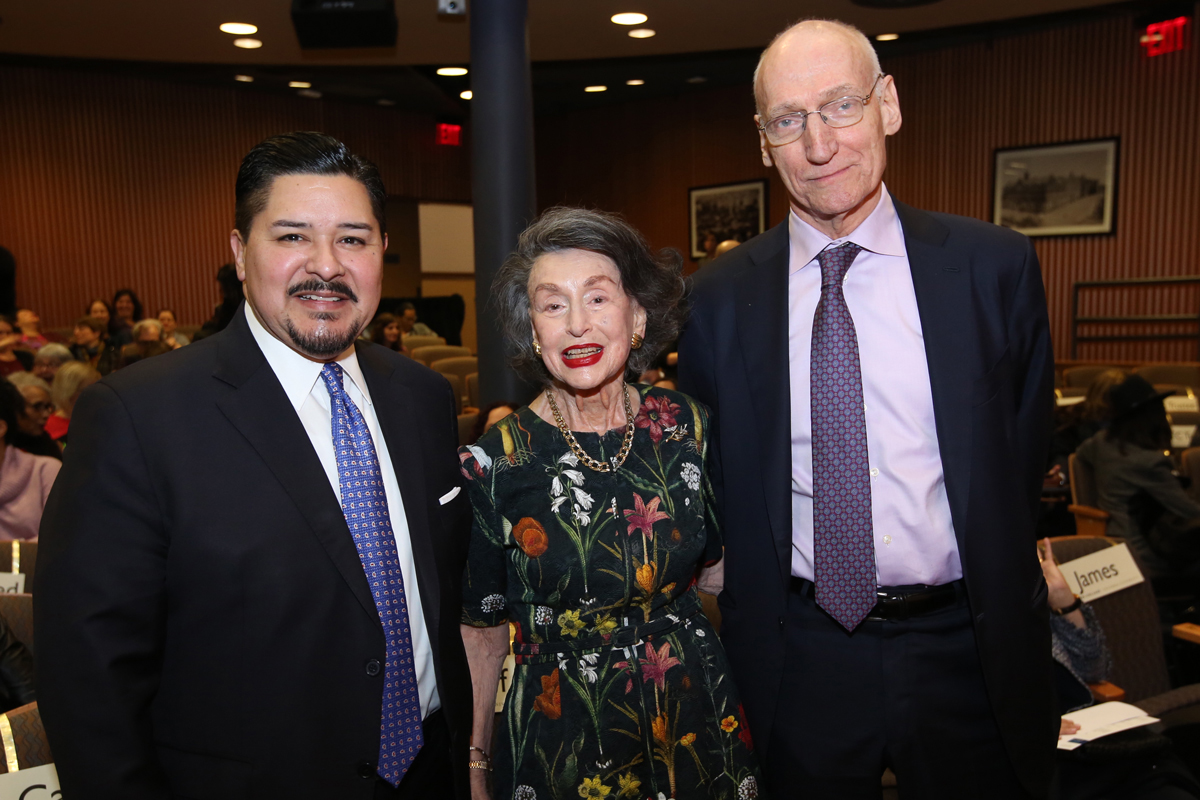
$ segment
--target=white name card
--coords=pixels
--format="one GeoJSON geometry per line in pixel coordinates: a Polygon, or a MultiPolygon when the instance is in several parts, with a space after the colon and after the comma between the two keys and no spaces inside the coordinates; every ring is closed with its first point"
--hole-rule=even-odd
{"type": "Polygon", "coordinates": [[[0,592],[12,594],[19,594],[25,592],[25,585],[26,575],[22,573],[0,573],[0,592]]]}
{"type": "Polygon", "coordinates": [[[0,800],[59,800],[63,797],[54,763],[0,775],[0,800]]]}
{"type": "Polygon", "coordinates": [[[1163,399],[1165,409],[1168,413],[1179,412],[1195,412],[1200,411],[1200,398],[1174,395],[1163,399]]]}
{"type": "Polygon", "coordinates": [[[1198,425],[1171,425],[1172,437],[1171,447],[1174,449],[1185,449],[1190,446],[1197,429],[1198,425]]]}
{"type": "Polygon", "coordinates": [[[1125,543],[1105,548],[1084,557],[1060,564],[1060,569],[1070,588],[1086,602],[1102,597],[1143,582],[1144,579],[1125,543]]]}

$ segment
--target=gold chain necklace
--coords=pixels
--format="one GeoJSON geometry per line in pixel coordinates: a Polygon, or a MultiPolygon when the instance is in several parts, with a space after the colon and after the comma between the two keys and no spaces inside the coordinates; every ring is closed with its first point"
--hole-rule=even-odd
{"type": "Polygon", "coordinates": [[[630,451],[635,430],[634,417],[626,385],[622,383],[622,390],[627,421],[626,432],[621,449],[611,464],[595,460],[583,450],[567,425],[554,399],[553,391],[546,389],[546,396],[558,428],[573,453],[588,467],[594,471],[606,473],[614,472],[622,466],[630,451]]]}

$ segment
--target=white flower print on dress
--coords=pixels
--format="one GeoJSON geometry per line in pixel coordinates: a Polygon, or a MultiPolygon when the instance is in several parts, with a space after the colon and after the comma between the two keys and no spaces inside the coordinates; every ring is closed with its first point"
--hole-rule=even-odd
{"type": "Polygon", "coordinates": [[[551,486],[552,494],[556,497],[563,494],[563,486],[560,477],[556,475],[553,477],[551,486]]]}
{"type": "Polygon", "coordinates": [[[689,489],[697,493],[700,489],[701,473],[699,468],[695,463],[689,462],[685,462],[681,467],[681,475],[689,489]]]}
{"type": "Polygon", "coordinates": [[[563,474],[571,480],[576,486],[582,485],[584,481],[584,477],[581,471],[575,470],[564,470],[563,474]]]}
{"type": "Polygon", "coordinates": [[[515,788],[513,796],[513,800],[536,800],[537,797],[536,792],[530,785],[521,785],[515,788]]]}
{"type": "Polygon", "coordinates": [[[598,677],[597,672],[597,663],[599,656],[598,652],[581,657],[578,664],[581,675],[590,683],[596,683],[598,677]]]}
{"type": "Polygon", "coordinates": [[[484,612],[494,612],[504,609],[506,605],[506,600],[504,596],[500,594],[492,594],[483,598],[481,605],[484,612]]]}
{"type": "Polygon", "coordinates": [[[565,494],[554,498],[552,502],[552,511],[557,512],[562,504],[566,502],[570,498],[565,494]]]}
{"type": "Polygon", "coordinates": [[[591,495],[575,487],[571,487],[571,490],[575,498],[575,499],[584,510],[590,510],[594,501],[591,495]]]}
{"type": "Polygon", "coordinates": [[[573,452],[568,451],[562,456],[558,458],[558,463],[565,463],[572,467],[578,466],[579,461],[573,452]]]}
{"type": "Polygon", "coordinates": [[[535,606],[535,624],[542,625],[549,625],[553,623],[554,618],[553,609],[547,606],[539,606],[535,606]]]}

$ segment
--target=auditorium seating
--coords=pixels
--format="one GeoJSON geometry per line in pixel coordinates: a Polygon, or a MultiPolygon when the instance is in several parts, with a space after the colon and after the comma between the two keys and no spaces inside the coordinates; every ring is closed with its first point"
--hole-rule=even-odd
{"type": "Polygon", "coordinates": [[[1068,469],[1072,503],[1067,510],[1075,516],[1077,535],[1091,537],[1104,536],[1110,514],[1098,508],[1094,476],[1091,467],[1074,454],[1070,454],[1068,461],[1068,469]]]}
{"type": "Polygon", "coordinates": [[[428,367],[434,361],[442,359],[471,356],[470,350],[465,347],[445,345],[433,345],[411,349],[410,354],[412,358],[423,363],[428,367]]]}
{"type": "Polygon", "coordinates": [[[479,388],[479,374],[476,372],[466,376],[466,386],[467,402],[470,407],[477,408],[481,408],[479,388]]]}
{"type": "Polygon", "coordinates": [[[469,355],[465,356],[443,358],[433,361],[429,365],[432,369],[448,376],[456,376],[458,383],[458,405],[460,412],[462,409],[466,384],[468,375],[477,374],[478,370],[478,359],[469,355]]]}
{"type": "Polygon", "coordinates": [[[37,541],[13,541],[10,543],[0,542],[0,574],[17,572],[25,574],[24,592],[32,593],[38,546],[37,541]]]}
{"type": "Polygon", "coordinates": [[[432,346],[441,346],[446,344],[444,337],[434,336],[411,335],[403,338],[402,344],[410,353],[417,348],[432,346]]]}
{"type": "MultiPolygon", "coordinates": [[[[0,722],[0,729],[2,733],[4,758],[0,760],[0,774],[22,770],[53,763],[52,757],[37,703],[35,702],[14,709],[4,714],[0,714],[0,719],[7,723],[8,730],[4,731],[0,722]]],[[[61,793],[55,792],[53,797],[60,797],[61,793]]]]}

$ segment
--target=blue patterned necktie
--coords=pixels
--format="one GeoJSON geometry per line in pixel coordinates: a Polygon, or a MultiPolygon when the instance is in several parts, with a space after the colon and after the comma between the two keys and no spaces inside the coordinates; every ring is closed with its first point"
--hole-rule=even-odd
{"type": "Polygon", "coordinates": [[[865,618],[876,603],[876,570],[871,505],[871,491],[860,361],[856,331],[843,294],[843,277],[862,248],[850,242],[821,252],[817,257],[822,273],[821,297],[814,319],[811,356],[811,405],[814,518],[813,522],[815,602],[850,632],[865,618]]]}
{"type": "Polygon", "coordinates": [[[392,786],[398,785],[423,744],[422,719],[405,591],[379,463],[370,432],[362,415],[344,390],[342,368],[332,362],[323,367],[321,375],[330,397],[332,417],[331,425],[341,492],[342,508],[370,586],[385,634],[386,646],[378,774],[392,786]]]}

